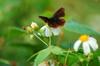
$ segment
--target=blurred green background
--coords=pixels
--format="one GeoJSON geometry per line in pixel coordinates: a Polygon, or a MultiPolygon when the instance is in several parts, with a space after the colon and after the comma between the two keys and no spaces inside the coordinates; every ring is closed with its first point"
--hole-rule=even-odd
{"type": "MultiPolygon", "coordinates": [[[[23,26],[31,24],[32,20],[33,21],[37,22],[40,26],[44,25],[44,23],[40,18],[39,20],[38,16],[43,15],[49,16],[48,15],[49,13],[53,13],[52,14],[61,7],[65,7],[66,17],[73,19],[78,22],[88,26],[92,28],[94,30],[98,32],[100,32],[100,0],[0,0],[0,62],[0,66],[31,66],[31,64],[25,61],[33,54],[41,49],[45,48],[45,46],[38,40],[34,38],[34,40],[32,39],[30,39],[29,35],[26,34],[22,32],[19,32],[13,29],[21,28],[21,30],[23,26]]],[[[75,34],[65,31],[66,33],[66,37],[63,38],[62,43],[62,44],[66,44],[66,40],[68,40],[72,39],[74,42],[77,38],[78,34],[77,33],[75,37],[75,34]]],[[[94,36],[98,38],[98,42],[100,43],[100,36],[94,36]]],[[[67,42],[70,43],[70,41],[67,42]]],[[[63,47],[66,48],[66,46],[63,47]]]]}

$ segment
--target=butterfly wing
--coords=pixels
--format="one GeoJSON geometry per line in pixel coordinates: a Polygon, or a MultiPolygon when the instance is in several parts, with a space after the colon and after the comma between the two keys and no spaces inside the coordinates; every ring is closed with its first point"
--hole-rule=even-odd
{"type": "Polygon", "coordinates": [[[49,19],[48,18],[43,16],[39,16],[39,18],[41,18],[44,22],[48,23],[49,19]]]}
{"type": "Polygon", "coordinates": [[[44,22],[49,23],[47,24],[51,27],[56,28],[59,26],[63,26],[65,22],[65,20],[60,18],[60,17],[64,17],[65,16],[64,9],[65,8],[61,8],[52,16],[54,17],[48,18],[43,16],[39,16],[39,18],[41,18],[44,22]]]}
{"type": "Polygon", "coordinates": [[[65,22],[65,20],[64,19],[60,19],[58,23],[60,26],[63,26],[65,22]]]}
{"type": "Polygon", "coordinates": [[[65,11],[64,13],[65,9],[64,8],[60,8],[54,15],[53,17],[59,18],[60,17],[64,17],[65,15],[65,11]]]}

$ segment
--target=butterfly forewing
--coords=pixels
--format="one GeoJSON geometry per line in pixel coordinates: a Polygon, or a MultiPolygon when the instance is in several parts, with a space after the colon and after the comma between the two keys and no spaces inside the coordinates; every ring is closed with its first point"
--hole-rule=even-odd
{"type": "Polygon", "coordinates": [[[43,16],[39,16],[39,18],[40,18],[46,22],[50,21],[49,20],[48,18],[43,16]]]}
{"type": "Polygon", "coordinates": [[[60,17],[64,17],[65,15],[64,8],[60,8],[54,15],[53,17],[59,18],[60,17]]]}

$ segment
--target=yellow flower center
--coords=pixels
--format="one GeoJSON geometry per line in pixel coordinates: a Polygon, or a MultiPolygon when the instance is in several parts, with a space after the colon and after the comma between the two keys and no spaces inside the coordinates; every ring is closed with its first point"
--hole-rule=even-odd
{"type": "Polygon", "coordinates": [[[89,36],[87,35],[82,35],[81,37],[80,35],[80,40],[83,42],[88,40],[89,36]]]}

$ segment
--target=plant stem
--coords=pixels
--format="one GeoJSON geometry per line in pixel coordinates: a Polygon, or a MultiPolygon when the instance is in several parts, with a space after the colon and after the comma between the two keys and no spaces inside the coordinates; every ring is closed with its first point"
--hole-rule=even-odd
{"type": "Polygon", "coordinates": [[[51,46],[51,37],[49,37],[49,46],[51,46]]]}
{"type": "Polygon", "coordinates": [[[88,66],[90,59],[89,60],[90,56],[89,54],[87,58],[86,66],[88,66]]]}
{"type": "Polygon", "coordinates": [[[44,41],[36,34],[33,35],[37,38],[47,46],[49,45],[44,41]]]}
{"type": "Polygon", "coordinates": [[[39,52],[36,53],[32,55],[32,56],[27,59],[27,61],[28,61],[33,58],[33,57],[39,53],[39,52]]]}
{"type": "Polygon", "coordinates": [[[67,59],[70,52],[68,51],[66,56],[65,59],[65,64],[63,65],[66,65],[67,59]]]}
{"type": "Polygon", "coordinates": [[[86,66],[88,66],[88,62],[87,61],[86,66]]]}

